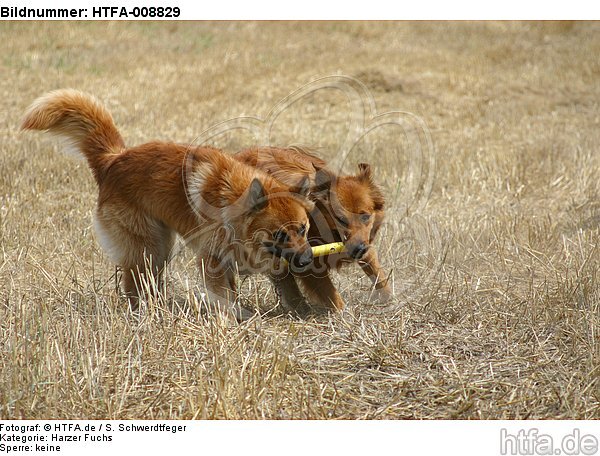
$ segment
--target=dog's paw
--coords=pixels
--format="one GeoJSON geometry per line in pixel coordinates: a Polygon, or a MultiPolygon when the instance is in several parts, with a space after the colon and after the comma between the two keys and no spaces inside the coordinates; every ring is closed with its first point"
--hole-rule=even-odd
{"type": "Polygon", "coordinates": [[[381,288],[373,290],[371,297],[371,302],[374,304],[385,304],[389,302],[393,297],[391,289],[388,284],[381,288]]]}

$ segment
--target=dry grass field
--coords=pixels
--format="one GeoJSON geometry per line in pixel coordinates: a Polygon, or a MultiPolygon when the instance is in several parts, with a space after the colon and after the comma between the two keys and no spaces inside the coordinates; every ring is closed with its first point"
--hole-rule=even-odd
{"type": "MultiPolygon", "coordinates": [[[[0,60],[0,418],[305,419],[402,419],[600,418],[600,23],[293,23],[245,22],[193,23],[1,23],[2,54],[0,60]],[[388,221],[378,241],[384,266],[391,272],[396,297],[388,306],[375,306],[369,302],[369,283],[355,265],[334,276],[348,305],[343,314],[303,321],[278,314],[274,295],[263,276],[242,280],[245,300],[264,314],[236,327],[199,315],[195,293],[202,282],[189,250],[175,256],[169,270],[166,297],[145,304],[138,316],[130,313],[115,291],[118,274],[96,241],[91,222],[97,192],[88,166],[61,153],[57,142],[45,135],[17,131],[21,115],[32,100],[50,89],[71,87],[90,92],[106,103],[128,145],[158,139],[192,142],[213,124],[241,116],[265,118],[279,101],[312,80],[331,75],[346,75],[364,82],[379,113],[398,109],[422,120],[428,129],[388,125],[370,133],[353,148],[344,165],[350,171],[361,161],[370,161],[388,197],[388,221]],[[416,139],[408,133],[433,140],[421,158],[413,154],[416,139]]],[[[306,144],[335,161],[354,111],[340,90],[322,89],[305,96],[273,119],[268,140],[276,145],[306,144]]],[[[236,130],[213,140],[233,152],[256,139],[236,130]]]]}

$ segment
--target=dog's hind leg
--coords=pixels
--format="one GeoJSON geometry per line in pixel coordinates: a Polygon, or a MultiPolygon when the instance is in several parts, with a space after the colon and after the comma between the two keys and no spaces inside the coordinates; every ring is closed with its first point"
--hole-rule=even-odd
{"type": "Polygon", "coordinates": [[[170,229],[160,222],[143,214],[133,212],[117,205],[113,206],[105,205],[98,208],[94,222],[95,228],[101,245],[112,260],[122,268],[123,277],[122,282],[122,287],[133,310],[137,309],[140,297],[158,296],[160,292],[162,275],[172,247],[174,242],[174,234],[170,229]]]}
{"type": "Polygon", "coordinates": [[[377,303],[384,303],[390,300],[392,296],[391,288],[388,282],[388,278],[385,274],[379,262],[377,253],[372,247],[358,262],[361,268],[371,281],[374,287],[372,298],[373,301],[377,303]]]}

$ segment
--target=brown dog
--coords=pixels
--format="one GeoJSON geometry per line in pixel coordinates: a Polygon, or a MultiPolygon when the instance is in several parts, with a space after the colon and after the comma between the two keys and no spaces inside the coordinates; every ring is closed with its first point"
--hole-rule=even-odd
{"type": "MultiPolygon", "coordinates": [[[[340,267],[343,263],[357,262],[372,282],[375,290],[373,298],[380,303],[391,299],[391,290],[372,243],[384,219],[384,198],[380,189],[373,181],[369,164],[358,164],[359,172],[355,175],[338,175],[326,169],[326,162],[303,149],[295,147],[287,148],[263,147],[244,150],[235,155],[236,159],[265,171],[279,181],[288,184],[304,177],[309,177],[311,181],[310,197],[316,203],[310,214],[309,242],[313,245],[344,241],[345,252],[315,259],[313,264],[307,272],[296,276],[303,286],[310,300],[318,308],[329,308],[342,309],[344,304],[329,275],[330,269],[340,267]]],[[[308,310],[293,276],[284,273],[271,276],[284,307],[297,310],[302,313],[308,310]]]]}
{"type": "Polygon", "coordinates": [[[147,290],[157,283],[173,246],[176,233],[180,234],[198,253],[211,303],[239,319],[247,317],[242,308],[230,306],[237,299],[234,271],[245,273],[270,271],[274,255],[283,257],[300,269],[313,261],[312,252],[306,239],[309,223],[307,213],[313,206],[305,197],[309,190],[308,179],[298,179],[299,185],[289,186],[273,179],[258,169],[245,165],[219,150],[208,147],[194,147],[163,142],[153,142],[127,149],[107,110],[93,97],[74,90],[58,90],[40,97],[27,109],[21,129],[47,130],[65,137],[87,160],[100,190],[94,224],[100,243],[112,260],[122,268],[124,289],[134,308],[143,289],[147,290]]]}

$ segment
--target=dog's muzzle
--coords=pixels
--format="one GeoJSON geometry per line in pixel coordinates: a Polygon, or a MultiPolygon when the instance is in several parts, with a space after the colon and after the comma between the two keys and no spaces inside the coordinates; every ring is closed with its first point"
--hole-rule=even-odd
{"type": "Polygon", "coordinates": [[[349,255],[354,259],[359,259],[363,257],[368,250],[369,249],[369,245],[363,242],[359,244],[351,247],[348,250],[349,255]]]}
{"type": "Polygon", "coordinates": [[[312,263],[313,259],[313,251],[309,248],[300,254],[297,254],[292,257],[291,263],[295,269],[303,269],[312,263]]]}
{"type": "Polygon", "coordinates": [[[288,262],[294,271],[301,272],[309,265],[313,262],[313,254],[310,248],[305,249],[301,254],[291,249],[284,249],[274,244],[264,243],[265,248],[273,255],[284,259],[288,262]]]}

